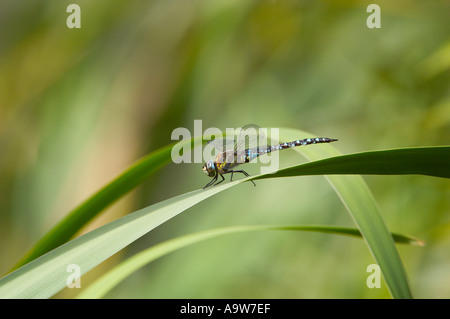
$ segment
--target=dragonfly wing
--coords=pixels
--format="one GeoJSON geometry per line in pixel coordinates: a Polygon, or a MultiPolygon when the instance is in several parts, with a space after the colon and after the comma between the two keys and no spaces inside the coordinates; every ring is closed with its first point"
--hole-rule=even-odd
{"type": "Polygon", "coordinates": [[[211,145],[212,146],[219,152],[223,152],[227,150],[233,150],[235,147],[235,143],[236,143],[234,139],[227,139],[221,138],[217,138],[213,140],[207,142],[207,145],[211,145]]]}
{"type": "Polygon", "coordinates": [[[227,160],[228,156],[224,154],[232,155],[234,153],[235,141],[234,139],[227,139],[220,137],[213,140],[208,141],[203,151],[205,156],[213,158],[215,162],[221,163],[227,160]]]}
{"type": "Polygon", "coordinates": [[[241,152],[249,149],[256,148],[258,145],[258,139],[260,132],[260,128],[258,125],[254,124],[248,124],[241,128],[240,133],[237,140],[235,148],[236,151],[241,152]]]}

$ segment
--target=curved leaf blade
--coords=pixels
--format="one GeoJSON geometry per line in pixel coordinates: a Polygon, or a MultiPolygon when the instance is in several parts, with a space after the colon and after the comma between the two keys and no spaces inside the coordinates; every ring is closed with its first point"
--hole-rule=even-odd
{"type": "MultiPolygon", "coordinates": [[[[406,273],[395,245],[393,239],[382,218],[373,196],[361,176],[341,175],[325,176],[330,184],[335,190],[358,228],[361,232],[375,260],[379,265],[388,288],[394,298],[412,298],[406,273]]],[[[311,160],[319,162],[318,166],[324,169],[328,174],[334,171],[327,168],[337,161],[341,160],[340,153],[333,145],[329,144],[322,147],[306,147],[302,149],[301,147],[294,148],[297,152],[301,153],[311,160]],[[328,161],[322,159],[325,157],[333,157],[328,161]]],[[[288,141],[297,139],[301,136],[310,136],[307,132],[291,129],[281,129],[282,134],[282,138],[288,141]]],[[[301,175],[317,175],[317,166],[312,165],[308,167],[311,163],[296,166],[301,167],[297,173],[301,175]]],[[[343,163],[348,166],[358,166],[358,161],[347,158],[343,163]]],[[[278,171],[275,175],[282,176],[291,170],[295,171],[296,167],[293,167],[278,171]]],[[[367,169],[367,164],[361,167],[367,169]]],[[[401,169],[401,166],[396,166],[397,169],[401,169]]],[[[273,177],[269,175],[268,178],[273,177]]]]}
{"type": "Polygon", "coordinates": [[[0,298],[48,298],[65,287],[67,274],[66,270],[68,265],[75,264],[79,266],[82,275],[129,244],[161,224],[201,201],[223,190],[235,185],[236,182],[205,191],[199,190],[181,195],[161,202],[127,215],[68,242],[43,255],[0,279],[0,298]]]}
{"type": "MultiPolygon", "coordinates": [[[[153,211],[157,215],[156,219],[150,218],[143,224],[136,223],[134,219],[129,221],[131,225],[121,219],[99,228],[64,245],[47,254],[0,280],[0,294],[12,295],[16,294],[22,297],[39,296],[39,290],[46,286],[44,294],[50,296],[65,285],[61,281],[66,275],[64,269],[51,267],[57,265],[61,266],[70,261],[83,263],[83,274],[113,254],[155,227],[198,202],[223,190],[247,180],[244,179],[203,191],[199,191],[179,196],[144,209],[125,217],[134,218],[135,214],[141,214],[150,215],[153,211]],[[134,232],[134,226],[140,230],[130,237],[129,231],[134,232]],[[117,228],[126,229],[126,235],[120,232],[117,228]],[[5,294],[9,290],[5,287],[11,288],[11,294],[5,294]],[[52,271],[46,272],[46,265],[52,271]],[[35,269],[39,269],[44,272],[40,274],[35,269]],[[30,273],[35,274],[30,278],[30,273]],[[86,254],[93,257],[86,257],[86,254]],[[52,283],[49,287],[48,282],[52,283]]],[[[305,148],[304,152],[312,154],[327,148],[305,148]]],[[[401,296],[397,291],[392,296],[401,296]]],[[[336,178],[342,178],[342,176],[332,176],[336,178]]],[[[345,176],[354,178],[359,176],[345,176]]],[[[259,178],[258,175],[251,178],[259,178]]],[[[268,177],[275,177],[273,174],[268,177]]],[[[324,156],[315,154],[319,157],[324,156]]]]}
{"type": "MultiPolygon", "coordinates": [[[[364,152],[346,155],[335,156],[300,165],[296,165],[291,167],[279,170],[273,177],[284,177],[304,175],[346,175],[350,174],[365,175],[407,175],[415,174],[446,178],[450,178],[450,146],[441,146],[439,147],[424,147],[404,148],[364,152]]],[[[254,179],[270,178],[272,175],[255,177],[254,179]]]]}
{"type": "MultiPolygon", "coordinates": [[[[361,237],[360,231],[353,228],[333,226],[307,225],[294,225],[288,226],[266,225],[259,225],[255,226],[238,226],[214,229],[200,232],[179,237],[169,240],[151,247],[127,259],[103,275],[76,296],[80,299],[98,299],[104,296],[122,281],[134,272],[155,260],[174,251],[202,241],[225,235],[246,232],[275,230],[304,231],[317,232],[357,237],[361,237]]],[[[393,233],[392,235],[397,243],[419,245],[423,245],[423,242],[415,238],[393,233]]]]}
{"type": "MultiPolygon", "coordinates": [[[[136,162],[117,177],[77,207],[53,227],[41,238],[34,245],[14,267],[13,270],[20,267],[53,249],[67,242],[80,230],[94,218],[99,215],[102,211],[136,187],[163,166],[170,162],[171,158],[171,153],[174,143],[155,151],[149,154],[136,162]]],[[[191,140],[181,141],[182,145],[188,145],[190,142],[193,149],[195,141],[201,140],[201,138],[195,138],[191,140]]]]}

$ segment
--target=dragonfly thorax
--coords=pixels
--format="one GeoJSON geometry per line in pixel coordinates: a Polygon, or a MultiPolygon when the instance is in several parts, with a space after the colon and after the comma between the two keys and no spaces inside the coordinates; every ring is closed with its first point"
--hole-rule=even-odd
{"type": "Polygon", "coordinates": [[[208,161],[208,162],[203,165],[202,169],[204,173],[210,177],[214,177],[216,174],[216,170],[213,159],[208,161]]]}

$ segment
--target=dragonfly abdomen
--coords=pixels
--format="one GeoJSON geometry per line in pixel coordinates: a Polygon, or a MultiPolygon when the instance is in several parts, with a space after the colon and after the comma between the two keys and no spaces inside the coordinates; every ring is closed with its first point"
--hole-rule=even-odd
{"type": "Polygon", "coordinates": [[[338,140],[324,137],[321,138],[309,138],[283,143],[277,145],[257,147],[256,149],[248,150],[247,153],[247,157],[250,161],[259,156],[265,154],[280,150],[286,149],[298,146],[313,144],[325,143],[329,143],[338,140]]]}
{"type": "Polygon", "coordinates": [[[305,145],[323,143],[329,143],[337,140],[338,139],[334,139],[323,137],[319,138],[308,138],[300,140],[293,141],[288,143],[283,143],[276,145],[270,147],[271,151],[273,151],[285,149],[298,146],[305,145]]]}

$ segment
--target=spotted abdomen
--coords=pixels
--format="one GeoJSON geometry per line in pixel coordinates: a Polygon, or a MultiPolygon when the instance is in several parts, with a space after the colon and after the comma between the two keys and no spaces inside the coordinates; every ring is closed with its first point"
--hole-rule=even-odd
{"type": "Polygon", "coordinates": [[[323,143],[329,143],[338,140],[324,137],[319,138],[308,138],[300,140],[293,141],[270,146],[264,146],[256,148],[252,154],[251,149],[248,155],[250,161],[251,160],[261,155],[275,151],[286,149],[298,146],[305,145],[323,143]]]}

